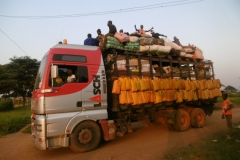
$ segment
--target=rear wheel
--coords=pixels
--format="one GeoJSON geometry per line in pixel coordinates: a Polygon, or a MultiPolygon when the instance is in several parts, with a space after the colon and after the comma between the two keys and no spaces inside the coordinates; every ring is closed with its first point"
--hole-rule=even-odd
{"type": "Polygon", "coordinates": [[[180,109],[176,111],[178,112],[177,113],[175,119],[175,123],[172,125],[175,130],[178,131],[185,131],[189,128],[190,124],[190,118],[188,114],[185,110],[181,109],[180,109]]]}
{"type": "Polygon", "coordinates": [[[186,111],[189,115],[190,116],[193,109],[194,108],[190,108],[190,107],[186,109],[186,111]]]}
{"type": "Polygon", "coordinates": [[[191,122],[192,127],[199,128],[203,127],[205,125],[206,121],[206,116],[204,112],[201,108],[194,108],[192,111],[190,116],[191,122]]]}
{"type": "Polygon", "coordinates": [[[76,126],[76,127],[73,132],[70,136],[70,148],[75,152],[86,152],[95,149],[99,144],[101,140],[101,131],[97,123],[93,121],[85,121],[76,126]]]}

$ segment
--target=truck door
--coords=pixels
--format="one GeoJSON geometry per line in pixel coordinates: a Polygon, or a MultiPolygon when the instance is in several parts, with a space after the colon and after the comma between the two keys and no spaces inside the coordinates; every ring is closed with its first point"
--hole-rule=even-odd
{"type": "Polygon", "coordinates": [[[87,87],[82,91],[83,107],[84,108],[89,110],[106,109],[107,103],[107,94],[106,89],[107,91],[106,80],[106,76],[105,71],[103,66],[100,66],[98,72],[95,74],[91,74],[91,68],[95,67],[93,66],[89,66],[89,74],[90,74],[89,78],[91,81],[91,82],[88,87],[87,87]]]}

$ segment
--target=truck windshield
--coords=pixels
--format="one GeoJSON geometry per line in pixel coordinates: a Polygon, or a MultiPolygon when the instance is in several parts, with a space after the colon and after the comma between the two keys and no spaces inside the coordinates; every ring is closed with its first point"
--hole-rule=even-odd
{"type": "Polygon", "coordinates": [[[37,75],[34,87],[34,89],[39,89],[41,86],[44,73],[45,68],[46,66],[47,56],[43,58],[40,65],[37,75]]]}

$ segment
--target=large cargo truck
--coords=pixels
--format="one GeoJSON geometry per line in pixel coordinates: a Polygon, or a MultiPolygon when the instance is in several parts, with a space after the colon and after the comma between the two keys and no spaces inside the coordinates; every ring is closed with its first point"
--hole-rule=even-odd
{"type": "Polygon", "coordinates": [[[57,44],[50,49],[44,56],[40,65],[32,95],[31,107],[32,113],[31,118],[32,136],[34,144],[41,150],[60,147],[69,147],[76,152],[84,152],[96,149],[102,139],[109,140],[115,139],[117,134],[125,134],[132,131],[131,127],[131,123],[136,121],[147,120],[150,122],[158,121],[168,124],[170,129],[178,131],[185,131],[191,126],[196,128],[203,127],[206,122],[206,115],[212,115],[214,104],[221,95],[220,89],[220,81],[214,78],[213,62],[209,60],[199,60],[172,55],[154,55],[151,53],[142,53],[108,48],[110,49],[102,51],[99,47],[69,44],[57,44]],[[70,69],[75,76],[74,82],[67,83],[67,70],[70,69]]]}

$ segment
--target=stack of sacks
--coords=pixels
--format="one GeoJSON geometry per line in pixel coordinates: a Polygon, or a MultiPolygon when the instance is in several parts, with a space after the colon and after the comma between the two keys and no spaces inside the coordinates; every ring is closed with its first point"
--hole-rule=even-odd
{"type": "Polygon", "coordinates": [[[107,42],[106,47],[107,49],[110,48],[123,49],[123,44],[119,42],[116,38],[109,36],[107,38],[107,42]]]}
{"type": "Polygon", "coordinates": [[[135,78],[131,79],[128,77],[124,77],[114,81],[112,92],[114,94],[119,94],[119,103],[124,104],[139,105],[147,103],[155,103],[155,104],[163,102],[171,102],[175,101],[176,103],[180,103],[184,101],[190,101],[205,100],[210,99],[221,96],[221,92],[220,90],[221,84],[219,80],[196,80],[190,81],[192,80],[172,79],[166,79],[156,78],[153,80],[146,78],[135,78]]]}
{"type": "MultiPolygon", "coordinates": [[[[139,70],[138,59],[131,59],[130,58],[129,63],[130,70],[138,72],[139,70]]],[[[120,70],[126,70],[126,60],[122,57],[121,59],[117,59],[117,69],[120,70]]],[[[142,68],[142,72],[149,72],[150,70],[150,65],[148,60],[141,60],[142,68]]],[[[112,66],[114,70],[114,63],[112,66]]]]}
{"type": "Polygon", "coordinates": [[[116,32],[114,36],[116,38],[122,43],[125,42],[129,42],[129,36],[123,33],[120,33],[116,32]]]}
{"type": "Polygon", "coordinates": [[[140,47],[139,43],[129,42],[127,42],[124,46],[124,50],[133,51],[139,51],[139,45],[140,47]]]}
{"type": "Polygon", "coordinates": [[[159,55],[165,55],[169,54],[170,50],[171,50],[171,46],[166,46],[158,45],[154,44],[154,38],[147,38],[141,37],[140,39],[139,37],[140,49],[139,48],[140,52],[146,52],[155,53],[159,55]]]}
{"type": "Polygon", "coordinates": [[[182,49],[182,47],[173,42],[166,38],[162,39],[164,40],[164,46],[169,46],[174,49],[177,50],[181,51],[182,49]]]}
{"type": "Polygon", "coordinates": [[[184,56],[187,54],[183,53],[184,51],[182,47],[173,42],[166,38],[164,38],[164,46],[172,47],[171,48],[171,53],[176,55],[180,54],[180,56],[184,56]]]}
{"type": "Polygon", "coordinates": [[[195,59],[203,60],[204,58],[203,53],[201,49],[197,47],[192,46],[194,45],[190,45],[188,46],[184,46],[182,52],[180,54],[181,57],[185,57],[195,59]]]}
{"type": "Polygon", "coordinates": [[[197,47],[196,48],[193,54],[192,58],[194,59],[198,59],[203,60],[204,58],[202,50],[197,47]]]}
{"type": "MultiPolygon", "coordinates": [[[[117,66],[118,70],[126,70],[126,60],[124,59],[120,60],[117,60],[117,66]]],[[[113,64],[113,66],[114,66],[114,65],[113,64]]]]}

